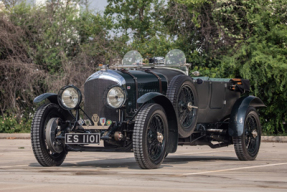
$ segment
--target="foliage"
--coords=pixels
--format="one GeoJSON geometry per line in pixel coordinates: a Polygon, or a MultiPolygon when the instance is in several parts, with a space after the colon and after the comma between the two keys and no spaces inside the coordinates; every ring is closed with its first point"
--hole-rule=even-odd
{"type": "MultiPolygon", "coordinates": [[[[286,11],[287,6],[284,1],[276,0],[271,1],[257,0],[252,1],[242,1],[240,6],[246,13],[245,19],[231,21],[240,29],[236,34],[230,26],[230,22],[224,25],[227,34],[235,34],[240,46],[230,50],[230,54],[223,56],[221,68],[224,73],[228,76],[239,76],[250,80],[251,82],[253,94],[260,97],[268,107],[265,109],[261,110],[261,118],[264,127],[264,131],[268,133],[284,133],[287,129],[285,122],[287,121],[287,111],[285,110],[287,106],[286,97],[287,99],[287,80],[286,76],[287,68],[287,51],[286,47],[287,39],[287,28],[286,24],[287,20],[286,11]],[[243,22],[244,20],[248,23],[243,22]]],[[[238,9],[236,12],[232,11],[229,16],[235,19],[238,15],[238,9]]]]}
{"type": "Polygon", "coordinates": [[[142,55],[145,58],[150,58],[154,56],[165,56],[168,52],[169,51],[175,47],[174,43],[162,36],[158,37],[154,37],[149,40],[149,42],[145,42],[143,43],[139,40],[134,40],[131,45],[130,47],[134,50],[138,50],[142,55]]]}
{"type": "Polygon", "coordinates": [[[96,70],[98,64],[103,63],[114,63],[119,57],[119,49],[126,47],[125,42],[122,38],[110,38],[109,34],[107,30],[111,27],[111,20],[107,17],[87,11],[80,12],[76,9],[62,4],[57,4],[53,2],[46,7],[33,7],[24,3],[15,6],[4,12],[0,12],[0,111],[0,115],[15,116],[19,117],[28,112],[34,113],[33,108],[33,98],[45,92],[56,92],[63,86],[69,84],[73,84],[79,87],[83,90],[83,85],[87,77],[96,70]]]}
{"type": "Polygon", "coordinates": [[[213,3],[215,1],[205,0],[175,0],[175,2],[176,2],[183,5],[187,6],[187,8],[190,13],[192,13],[192,21],[196,27],[201,28],[203,26],[200,17],[202,17],[204,15],[202,11],[203,9],[207,10],[211,10],[209,4],[213,3]]]}
{"type": "Polygon", "coordinates": [[[194,67],[193,67],[191,71],[198,71],[200,72],[200,76],[206,76],[212,78],[216,78],[220,77],[220,73],[221,73],[219,68],[215,67],[210,67],[212,68],[208,67],[196,66],[194,67]]]}
{"type": "Polygon", "coordinates": [[[9,116],[6,114],[2,115],[4,116],[0,116],[0,133],[12,133],[25,132],[29,132],[30,130],[32,119],[30,118],[27,119],[23,117],[24,118],[18,118],[19,119],[18,121],[16,116],[9,116]]]}
{"type": "Polygon", "coordinates": [[[158,17],[161,17],[158,13],[163,7],[164,0],[108,0],[108,4],[105,11],[105,15],[115,16],[117,23],[114,25],[116,29],[121,29],[122,34],[139,40],[141,43],[146,42],[146,38],[150,39],[160,32],[160,25],[158,17]]]}
{"type": "Polygon", "coordinates": [[[268,107],[260,110],[261,114],[261,120],[264,131],[270,134],[284,133],[287,128],[285,123],[287,118],[286,107],[286,44],[286,1],[276,0],[271,1],[267,0],[252,0],[248,1],[242,0],[233,0],[229,1],[225,0],[209,1],[201,0],[197,1],[191,0],[184,1],[180,0],[170,1],[169,2],[169,8],[165,16],[165,23],[171,34],[177,37],[176,43],[187,55],[188,61],[193,64],[193,70],[199,70],[203,76],[220,77],[238,77],[250,79],[253,94],[261,98],[268,107]]]}
{"type": "MultiPolygon", "coordinates": [[[[5,5],[9,10],[0,13],[0,75],[0,108],[2,117],[6,116],[5,122],[16,122],[14,116],[19,117],[33,108],[32,99],[41,92],[56,92],[62,85],[73,84],[83,89],[83,84],[88,75],[95,71],[97,66],[102,63],[113,64],[119,61],[125,53],[131,50],[138,50],[146,59],[155,56],[165,56],[170,49],[178,49],[183,50],[187,58],[187,62],[192,64],[192,70],[198,70],[203,76],[218,77],[238,77],[250,79],[253,94],[261,98],[268,107],[260,110],[261,120],[265,133],[272,134],[285,134],[287,129],[286,125],[287,117],[286,109],[287,105],[286,51],[287,29],[286,0],[171,0],[167,1],[161,0],[109,0],[104,15],[92,12],[87,8],[84,12],[67,5],[61,4],[59,0],[51,0],[47,7],[37,8],[21,3],[14,6],[13,1],[5,5]],[[12,119],[7,121],[8,116],[12,119]]],[[[7,127],[15,127],[16,123],[12,124],[7,127]]]]}
{"type": "Polygon", "coordinates": [[[25,0],[2,0],[3,4],[7,7],[9,8],[10,7],[16,6],[15,5],[20,3],[24,1],[25,0]]]}

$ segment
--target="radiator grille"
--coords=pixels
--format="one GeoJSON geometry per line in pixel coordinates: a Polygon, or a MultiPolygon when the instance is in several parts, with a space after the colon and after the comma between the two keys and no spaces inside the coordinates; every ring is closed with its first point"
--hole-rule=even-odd
{"type": "Polygon", "coordinates": [[[110,87],[116,84],[115,82],[107,80],[101,79],[97,79],[86,82],[84,86],[84,96],[85,106],[84,110],[91,118],[93,114],[98,114],[100,118],[101,117],[105,117],[108,120],[117,121],[118,119],[118,115],[117,110],[106,106],[106,93],[110,87]]]}

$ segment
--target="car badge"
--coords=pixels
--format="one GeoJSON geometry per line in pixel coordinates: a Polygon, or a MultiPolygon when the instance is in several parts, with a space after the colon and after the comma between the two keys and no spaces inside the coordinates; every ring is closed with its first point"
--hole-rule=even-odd
{"type": "Polygon", "coordinates": [[[85,119],[87,120],[83,120],[85,121],[85,125],[87,126],[91,126],[91,121],[89,119],[85,119]]]}
{"type": "Polygon", "coordinates": [[[106,124],[109,126],[113,123],[112,122],[111,120],[107,120],[106,124]]]}
{"type": "Polygon", "coordinates": [[[92,117],[92,121],[94,122],[94,125],[98,125],[99,120],[99,116],[96,114],[95,113],[92,117]]]}
{"type": "Polygon", "coordinates": [[[100,117],[100,123],[103,127],[106,123],[106,118],[102,117],[101,119],[100,117]]]}
{"type": "Polygon", "coordinates": [[[78,123],[81,127],[85,122],[83,119],[79,119],[78,122],[78,123]]]}

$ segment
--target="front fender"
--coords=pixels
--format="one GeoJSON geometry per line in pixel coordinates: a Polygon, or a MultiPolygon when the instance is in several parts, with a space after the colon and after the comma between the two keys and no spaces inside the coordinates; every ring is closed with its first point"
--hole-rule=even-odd
{"type": "Polygon", "coordinates": [[[43,94],[42,94],[36,97],[33,101],[34,103],[38,103],[46,99],[47,99],[52,103],[58,104],[57,95],[58,94],[52,93],[45,93],[43,94]]]}
{"type": "Polygon", "coordinates": [[[166,97],[162,94],[157,92],[150,92],[148,93],[147,93],[143,95],[139,98],[137,99],[137,103],[142,104],[147,102],[158,96],[162,96],[166,97]]]}
{"type": "Polygon", "coordinates": [[[253,96],[245,96],[247,97],[242,97],[237,100],[234,105],[231,112],[228,130],[229,135],[232,136],[241,136],[243,133],[245,121],[246,113],[248,109],[249,105],[250,106],[257,108],[262,107],[266,107],[266,106],[262,101],[262,100],[257,97],[253,96]]]}
{"type": "Polygon", "coordinates": [[[151,92],[143,95],[139,98],[138,98],[137,102],[144,105],[144,104],[150,101],[152,101],[162,106],[164,109],[166,113],[169,127],[169,133],[167,145],[167,153],[171,153],[176,152],[178,143],[178,134],[177,119],[175,111],[171,102],[166,96],[160,93],[156,92],[151,92]]]}

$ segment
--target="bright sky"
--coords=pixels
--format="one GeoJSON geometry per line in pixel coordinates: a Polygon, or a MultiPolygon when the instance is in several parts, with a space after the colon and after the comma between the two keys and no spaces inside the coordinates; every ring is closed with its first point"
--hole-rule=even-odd
{"type": "Polygon", "coordinates": [[[100,11],[104,11],[106,6],[107,6],[108,2],[107,4],[107,0],[90,0],[91,6],[90,4],[91,9],[94,9],[100,11]]]}
{"type": "MultiPolygon", "coordinates": [[[[90,8],[94,10],[100,11],[104,11],[106,6],[107,6],[108,2],[107,4],[107,0],[89,0],[90,4],[90,8]]],[[[25,1],[29,3],[33,3],[37,0],[27,0],[25,1]]],[[[46,0],[41,0],[44,1],[46,0]]]]}

